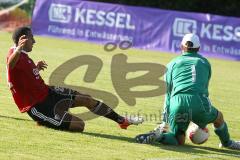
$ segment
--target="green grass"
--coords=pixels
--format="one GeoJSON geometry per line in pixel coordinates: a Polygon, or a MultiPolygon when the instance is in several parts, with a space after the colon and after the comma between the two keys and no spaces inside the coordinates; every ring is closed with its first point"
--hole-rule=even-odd
{"type": "MultiPolygon", "coordinates": [[[[211,126],[209,126],[211,136],[207,142],[200,146],[194,145],[187,141],[187,145],[179,147],[159,145],[146,145],[136,144],[133,138],[138,134],[151,130],[157,124],[157,120],[149,120],[139,126],[131,126],[126,130],[120,130],[116,123],[103,118],[94,119],[86,122],[85,133],[74,133],[59,131],[37,126],[26,114],[21,114],[14,103],[7,86],[6,79],[5,62],[8,49],[12,44],[11,39],[11,34],[0,31],[0,61],[1,78],[0,81],[0,100],[1,104],[0,121],[0,159],[22,159],[26,160],[31,159],[57,159],[77,159],[115,160],[126,159],[210,159],[239,159],[240,152],[223,149],[218,149],[218,145],[219,141],[215,135],[211,126]]],[[[45,60],[48,64],[48,69],[40,74],[47,84],[49,81],[49,77],[56,68],[71,58],[81,55],[92,55],[100,58],[103,62],[103,68],[94,83],[87,83],[83,81],[86,67],[82,67],[75,70],[64,80],[67,85],[80,86],[110,92],[119,98],[119,105],[115,110],[121,114],[137,114],[138,112],[145,117],[154,114],[159,118],[159,111],[161,111],[164,97],[160,96],[148,98],[137,98],[137,102],[134,107],[130,107],[122,100],[118,96],[112,84],[110,73],[111,69],[111,61],[113,56],[119,53],[123,53],[128,56],[128,62],[143,62],[158,63],[165,65],[174,57],[178,55],[158,52],[145,51],[133,49],[125,51],[117,50],[110,52],[104,52],[103,46],[89,43],[42,37],[35,37],[37,42],[34,47],[33,51],[30,55],[34,61],[41,60],[45,60]]],[[[239,84],[240,80],[240,63],[236,62],[210,58],[213,72],[212,79],[210,85],[210,96],[213,104],[223,112],[224,116],[228,123],[230,133],[233,139],[240,139],[239,108],[240,101],[239,97],[240,93],[240,88],[239,84]]],[[[71,111],[77,113],[87,111],[84,109],[75,109],[71,111]]],[[[144,90],[149,88],[143,87],[138,87],[139,90],[144,90]]],[[[131,78],[139,74],[131,73],[131,78]]]]}

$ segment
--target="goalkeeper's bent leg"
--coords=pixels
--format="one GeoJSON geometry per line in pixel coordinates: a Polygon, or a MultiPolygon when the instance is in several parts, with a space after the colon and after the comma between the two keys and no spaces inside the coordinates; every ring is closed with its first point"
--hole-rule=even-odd
{"type": "Polygon", "coordinates": [[[230,145],[231,142],[230,137],[228,130],[227,124],[226,123],[223,118],[223,114],[220,112],[218,112],[218,116],[214,123],[215,130],[214,130],[216,134],[216,136],[217,134],[223,146],[226,146],[230,145]]]}

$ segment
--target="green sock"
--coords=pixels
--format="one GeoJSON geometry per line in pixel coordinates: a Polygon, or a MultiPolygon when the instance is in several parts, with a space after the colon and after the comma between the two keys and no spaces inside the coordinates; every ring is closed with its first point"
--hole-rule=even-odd
{"type": "Polygon", "coordinates": [[[160,137],[157,141],[164,144],[171,145],[178,145],[179,144],[175,136],[176,135],[170,132],[166,133],[163,133],[161,137],[161,139],[160,137]]]}
{"type": "Polygon", "coordinates": [[[227,146],[231,143],[230,138],[230,136],[228,130],[227,124],[224,122],[219,128],[215,128],[214,132],[215,130],[215,132],[218,136],[223,146],[227,146]]]}

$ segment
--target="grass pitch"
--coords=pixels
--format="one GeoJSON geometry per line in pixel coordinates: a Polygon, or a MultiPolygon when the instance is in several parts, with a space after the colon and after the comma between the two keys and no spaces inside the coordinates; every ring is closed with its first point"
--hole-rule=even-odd
{"type": "MultiPolygon", "coordinates": [[[[103,66],[94,83],[88,83],[83,80],[86,68],[81,67],[75,70],[64,80],[65,84],[76,86],[82,86],[109,92],[118,97],[119,104],[115,111],[121,114],[140,114],[146,118],[146,122],[138,126],[131,126],[126,130],[121,130],[116,123],[104,118],[98,118],[86,122],[85,133],[75,133],[59,131],[38,126],[29,118],[27,114],[21,114],[15,105],[6,82],[6,75],[5,64],[7,51],[12,44],[10,33],[0,32],[0,61],[1,78],[0,81],[0,106],[1,110],[0,115],[0,159],[22,159],[26,160],[34,159],[38,160],[47,159],[55,160],[64,159],[92,159],[101,160],[144,159],[154,160],[211,159],[240,159],[240,152],[224,149],[218,149],[218,139],[214,134],[212,127],[209,126],[211,136],[205,144],[199,146],[191,144],[188,140],[186,146],[177,147],[173,146],[165,146],[160,144],[150,145],[139,144],[135,143],[133,138],[138,134],[151,130],[159,121],[160,117],[159,112],[161,111],[164,97],[160,96],[148,98],[137,98],[136,105],[132,107],[127,105],[118,95],[115,90],[112,83],[110,74],[112,57],[118,53],[122,53],[128,56],[128,62],[148,62],[166,65],[171,59],[178,55],[158,52],[146,51],[132,49],[124,51],[118,49],[112,52],[107,52],[103,50],[103,46],[94,44],[44,37],[35,37],[37,42],[34,47],[33,51],[30,55],[35,61],[44,60],[48,63],[48,69],[40,73],[47,84],[49,81],[49,77],[56,68],[71,58],[81,55],[90,55],[98,57],[103,62],[103,66]]],[[[240,63],[238,62],[209,58],[212,65],[213,72],[209,90],[213,105],[222,111],[228,124],[230,133],[232,138],[240,140],[240,128],[239,119],[240,109],[239,105],[240,88],[239,84],[240,80],[240,63]]],[[[85,112],[85,108],[72,110],[73,113],[85,112]]],[[[150,88],[145,86],[139,88],[139,90],[146,90],[150,88]]],[[[140,73],[131,73],[131,77],[136,77],[140,73]]]]}

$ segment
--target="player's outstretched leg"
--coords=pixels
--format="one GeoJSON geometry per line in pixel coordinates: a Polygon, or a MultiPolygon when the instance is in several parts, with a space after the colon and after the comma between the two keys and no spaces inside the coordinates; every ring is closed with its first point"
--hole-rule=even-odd
{"type": "Polygon", "coordinates": [[[76,94],[74,107],[80,106],[84,106],[88,108],[91,112],[100,116],[103,116],[116,122],[117,122],[122,129],[127,129],[128,126],[134,124],[132,125],[137,125],[143,122],[143,119],[140,117],[133,117],[127,118],[129,117],[123,117],[118,114],[108,106],[104,103],[96,100],[91,97],[92,96],[80,94],[78,95],[77,96],[76,94]]]}
{"type": "Polygon", "coordinates": [[[217,118],[214,122],[215,131],[216,135],[218,135],[219,138],[221,142],[219,146],[222,147],[227,147],[225,148],[240,150],[240,141],[234,141],[230,139],[230,135],[229,134],[227,125],[223,118],[223,114],[219,111],[218,113],[218,117],[217,118]]]}

